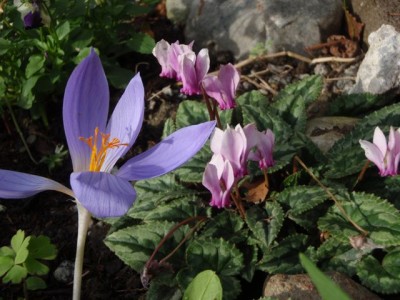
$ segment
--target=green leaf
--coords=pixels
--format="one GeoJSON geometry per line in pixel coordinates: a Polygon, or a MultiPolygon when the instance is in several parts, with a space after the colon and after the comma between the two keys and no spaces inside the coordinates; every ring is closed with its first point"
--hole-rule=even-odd
{"type": "Polygon", "coordinates": [[[137,198],[135,203],[131,209],[127,213],[128,216],[138,219],[145,219],[147,215],[161,205],[174,202],[176,200],[178,204],[184,201],[190,202],[192,203],[197,201],[198,193],[181,185],[176,182],[176,177],[172,174],[165,174],[167,175],[148,180],[141,180],[134,185],[137,192],[137,198]]]}
{"type": "Polygon", "coordinates": [[[71,31],[70,24],[68,21],[65,21],[65,22],[61,24],[56,28],[56,32],[57,36],[60,41],[64,39],[70,32],[71,31]]]}
{"type": "Polygon", "coordinates": [[[26,109],[30,109],[32,106],[33,102],[35,98],[32,91],[41,75],[36,75],[31,77],[30,77],[26,80],[23,81],[22,86],[22,92],[20,98],[19,98],[17,103],[21,108],[26,109]]]}
{"type": "Polygon", "coordinates": [[[132,35],[131,39],[128,40],[126,44],[129,49],[143,54],[151,54],[153,49],[155,46],[155,42],[153,38],[146,34],[137,32],[133,32],[132,35]]]}
{"type": "Polygon", "coordinates": [[[269,217],[268,220],[268,237],[267,242],[270,246],[277,237],[282,227],[284,219],[284,213],[282,207],[280,206],[278,202],[272,201],[274,202],[266,202],[266,203],[265,207],[269,217]]]}
{"type": "Polygon", "coordinates": [[[225,240],[235,244],[241,242],[245,240],[247,235],[243,229],[244,223],[241,217],[233,211],[225,210],[210,218],[202,230],[201,235],[204,238],[222,238],[225,240]]]}
{"type": "Polygon", "coordinates": [[[400,292],[400,280],[397,276],[395,277],[388,273],[379,262],[378,260],[371,255],[368,255],[361,260],[357,265],[357,274],[362,284],[371,289],[379,293],[386,294],[394,294],[400,292]]]}
{"type": "Polygon", "coordinates": [[[178,129],[195,124],[203,123],[204,122],[209,121],[209,115],[205,105],[206,104],[191,100],[186,100],[180,103],[176,115],[176,125],[178,129]]]}
{"type": "Polygon", "coordinates": [[[55,259],[57,255],[57,250],[55,245],[51,243],[50,239],[46,236],[41,235],[37,237],[36,236],[32,236],[28,247],[29,251],[29,255],[30,257],[38,259],[51,260],[55,259]]]}
{"type": "Polygon", "coordinates": [[[45,289],[47,286],[44,280],[38,277],[34,276],[31,276],[27,278],[25,282],[26,282],[27,288],[29,290],[34,290],[45,289]]]}
{"type": "Polygon", "coordinates": [[[18,230],[16,234],[12,237],[11,241],[11,245],[12,249],[16,252],[15,257],[14,263],[16,264],[20,264],[24,262],[28,256],[29,252],[28,247],[31,237],[26,237],[25,239],[25,234],[23,230],[18,230]]]}
{"type": "Polygon", "coordinates": [[[49,270],[48,266],[29,256],[26,260],[24,264],[29,274],[36,275],[46,275],[49,271],[49,270]]]}
{"type": "Polygon", "coordinates": [[[247,92],[241,95],[236,99],[236,103],[240,106],[239,107],[247,104],[248,105],[258,107],[268,106],[268,98],[259,91],[257,90],[252,90],[254,91],[247,92]]]}
{"type": "Polygon", "coordinates": [[[124,89],[132,78],[136,75],[133,71],[114,65],[104,64],[104,67],[109,81],[112,86],[118,89],[124,89]]]}
{"type": "MultiPolygon", "coordinates": [[[[144,224],[128,227],[114,232],[106,237],[105,244],[123,261],[137,272],[141,272],[145,264],[161,240],[176,224],[168,222],[153,222],[144,224]]],[[[185,236],[188,230],[188,226],[181,226],[163,245],[156,256],[156,259],[161,259],[170,253],[182,240],[185,236]]],[[[173,264],[177,269],[183,262],[183,253],[184,249],[181,247],[168,261],[173,264]]]]}
{"type": "Polygon", "coordinates": [[[201,183],[203,178],[203,174],[207,163],[211,160],[212,154],[211,150],[208,144],[207,144],[193,157],[186,163],[181,167],[174,172],[179,178],[182,182],[193,183],[201,183]]]}
{"type": "Polygon", "coordinates": [[[151,280],[150,286],[146,293],[146,300],[156,300],[160,299],[161,300],[165,299],[172,300],[182,300],[182,292],[178,285],[176,278],[172,274],[168,273],[163,273],[159,274],[151,280]]]}
{"type": "Polygon", "coordinates": [[[396,249],[386,254],[382,262],[382,266],[389,274],[398,279],[400,279],[400,249],[396,249]]]}
{"type": "Polygon", "coordinates": [[[163,130],[162,139],[165,138],[171,134],[175,131],[177,130],[176,127],[174,120],[171,118],[167,118],[164,124],[163,130]]]}
{"type": "Polygon", "coordinates": [[[305,129],[307,115],[306,113],[306,109],[309,104],[317,99],[321,92],[323,85],[322,77],[318,75],[313,75],[293,84],[289,85],[278,94],[274,99],[272,107],[276,109],[286,122],[290,124],[294,129],[303,132],[305,129]]]}
{"type": "Polygon", "coordinates": [[[33,55],[29,58],[29,62],[27,65],[25,70],[25,74],[26,78],[30,78],[31,77],[41,70],[43,68],[45,61],[45,56],[43,55],[33,55]]]}
{"type": "Polygon", "coordinates": [[[10,257],[6,256],[0,256],[0,277],[3,276],[6,272],[10,270],[13,265],[14,267],[14,259],[10,257]]]}
{"type": "Polygon", "coordinates": [[[208,269],[213,270],[219,275],[228,276],[239,275],[243,267],[243,254],[237,249],[235,245],[228,242],[222,239],[199,239],[191,242],[188,247],[186,253],[186,260],[189,267],[197,272],[208,269]]]}
{"type": "Polygon", "coordinates": [[[206,270],[201,272],[194,278],[185,291],[183,297],[184,300],[222,300],[222,295],[223,293],[221,283],[219,278],[214,271],[210,270],[206,270]]]}
{"type": "Polygon", "coordinates": [[[335,300],[339,299],[344,300],[350,300],[351,298],[338,286],[327,276],[316,267],[309,258],[307,258],[304,254],[300,253],[299,255],[300,261],[302,265],[307,272],[316,288],[317,288],[318,292],[322,299],[327,300],[335,300]]]}
{"type": "Polygon", "coordinates": [[[382,95],[375,95],[367,93],[361,94],[350,94],[348,95],[344,94],[335,99],[331,102],[329,102],[328,110],[327,114],[332,115],[345,115],[354,116],[358,114],[371,111],[382,105],[386,103],[385,99],[390,99],[390,97],[382,97],[382,95]]]}
{"type": "Polygon", "coordinates": [[[302,269],[299,260],[298,255],[299,251],[304,251],[306,248],[308,238],[307,235],[301,234],[294,234],[288,236],[281,241],[263,253],[264,255],[262,259],[257,266],[258,269],[272,274],[282,273],[293,274],[300,273],[302,269]]]}
{"type": "MultiPolygon", "coordinates": [[[[385,200],[370,194],[361,193],[353,192],[355,193],[343,195],[337,195],[337,197],[348,216],[357,224],[365,230],[369,232],[369,238],[376,244],[382,246],[400,246],[400,212],[390,203],[385,200]]],[[[344,217],[334,205],[326,215],[320,218],[318,225],[320,230],[329,232],[332,235],[338,236],[344,241],[348,241],[349,238],[360,234],[344,217]]]]}
{"type": "Polygon", "coordinates": [[[297,186],[293,187],[287,188],[280,193],[276,194],[276,199],[281,203],[289,207],[288,214],[291,215],[298,215],[310,210],[326,200],[328,197],[326,193],[322,188],[314,186],[297,186]]]}
{"type": "Polygon", "coordinates": [[[17,284],[21,282],[27,275],[27,270],[25,267],[18,265],[14,265],[6,274],[3,278],[3,283],[7,283],[10,282],[14,284],[17,284]]]}
{"type": "Polygon", "coordinates": [[[7,246],[4,246],[0,248],[0,256],[8,256],[14,258],[15,256],[15,251],[11,248],[7,246]]]}

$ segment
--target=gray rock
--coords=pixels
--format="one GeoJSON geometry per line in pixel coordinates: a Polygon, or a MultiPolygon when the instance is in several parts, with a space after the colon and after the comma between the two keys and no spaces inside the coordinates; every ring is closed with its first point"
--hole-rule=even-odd
{"type": "Polygon", "coordinates": [[[329,116],[325,117],[319,117],[312,119],[307,122],[306,130],[306,134],[320,150],[324,153],[328,152],[333,145],[340,139],[344,137],[348,132],[350,132],[359,120],[360,119],[355,118],[336,116],[329,116]]]}
{"type": "Polygon", "coordinates": [[[73,281],[74,271],[74,263],[70,261],[66,260],[62,262],[61,263],[56,269],[53,274],[55,279],[58,281],[63,283],[67,283],[73,281]]]}
{"type": "Polygon", "coordinates": [[[215,51],[231,51],[237,59],[245,58],[253,49],[260,49],[260,44],[268,53],[282,50],[289,50],[302,54],[306,54],[304,48],[313,44],[322,42],[330,35],[339,31],[343,13],[340,0],[323,1],[317,0],[267,0],[263,1],[257,0],[205,0],[201,1],[167,0],[167,15],[179,23],[183,17],[187,15],[185,30],[185,34],[188,42],[194,40],[197,47],[206,47],[212,45],[215,51]],[[185,8],[185,3],[189,5],[185,8]]]}
{"type": "MultiPolygon", "coordinates": [[[[265,297],[270,297],[274,299],[283,300],[291,299],[294,300],[301,300],[305,299],[310,300],[320,300],[321,298],[308,275],[304,274],[292,275],[277,274],[269,277],[264,284],[263,295],[265,297]]],[[[327,272],[326,274],[337,284],[354,300],[379,300],[380,298],[361,285],[357,283],[347,276],[337,272],[327,272]]]]}
{"type": "Polygon", "coordinates": [[[361,64],[358,71],[355,85],[350,89],[349,94],[356,93],[363,93],[368,92],[374,94],[382,94],[390,90],[396,89],[400,89],[400,35],[393,26],[387,25],[383,25],[375,32],[371,33],[368,39],[370,47],[361,64]]]}

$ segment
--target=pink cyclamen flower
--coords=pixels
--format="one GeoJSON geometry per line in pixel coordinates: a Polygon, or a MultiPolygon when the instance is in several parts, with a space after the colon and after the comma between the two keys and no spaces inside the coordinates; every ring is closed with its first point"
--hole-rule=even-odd
{"type": "Polygon", "coordinates": [[[210,65],[210,61],[208,53],[208,49],[202,49],[197,56],[193,53],[187,53],[179,55],[178,59],[179,61],[180,70],[179,74],[180,74],[183,85],[181,92],[188,95],[201,94],[201,85],[202,81],[207,73],[210,65]]]}
{"type": "Polygon", "coordinates": [[[248,127],[256,126],[252,124],[246,125],[243,129],[239,123],[234,129],[233,129],[228,126],[226,130],[224,131],[218,128],[216,128],[213,135],[211,139],[210,146],[213,153],[222,155],[222,157],[230,162],[233,168],[235,177],[238,179],[242,177],[247,174],[247,164],[248,156],[250,151],[255,145],[254,143],[257,139],[252,139],[248,140],[245,132],[248,131],[248,127]]]}
{"type": "Polygon", "coordinates": [[[136,193],[130,181],[134,181],[156,177],[175,169],[184,163],[200,150],[213,130],[216,122],[208,122],[183,128],[175,132],[150,149],[126,161],[114,175],[111,171],[118,160],[127,153],[134,143],[139,133],[143,121],[144,109],[144,88],[139,73],[131,80],[109,119],[109,90],[105,74],[100,60],[96,53],[92,50],[89,56],[84,59],[75,69],[68,80],[64,96],[63,107],[63,115],[64,129],[73,166],[73,171],[70,177],[71,189],[52,180],[40,176],[5,170],[0,170],[0,198],[8,198],[13,199],[25,198],[46,190],[55,190],[66,194],[76,199],[76,202],[96,217],[115,217],[123,215],[132,205],[136,197],[136,193]]]}
{"type": "Polygon", "coordinates": [[[390,127],[388,143],[384,134],[379,127],[376,127],[374,133],[373,139],[373,143],[365,140],[360,140],[361,147],[364,149],[366,157],[375,164],[378,168],[381,176],[392,176],[398,174],[398,167],[400,159],[400,131],[390,127]]]}
{"type": "Polygon", "coordinates": [[[205,187],[211,192],[212,196],[210,203],[210,205],[220,208],[229,207],[231,203],[230,198],[230,193],[235,181],[234,171],[230,162],[226,160],[219,154],[214,154],[211,160],[207,165],[204,173],[202,182],[205,187]]]}
{"type": "Polygon", "coordinates": [[[236,106],[235,99],[236,90],[240,80],[240,75],[236,68],[232,64],[228,64],[221,67],[219,71],[218,76],[213,76],[207,75],[203,80],[203,84],[205,92],[211,97],[215,99],[218,103],[221,110],[224,110],[233,108],[236,106]]]}
{"type": "Polygon", "coordinates": [[[179,44],[179,40],[172,44],[170,44],[166,41],[162,39],[157,43],[152,52],[157,59],[162,69],[160,75],[162,77],[173,78],[181,81],[179,61],[178,56],[190,53],[194,53],[192,50],[193,42],[188,45],[183,44],[179,44]]]}
{"type": "Polygon", "coordinates": [[[263,132],[258,131],[255,126],[247,127],[246,135],[248,140],[252,140],[251,143],[255,146],[249,154],[249,160],[258,161],[260,169],[265,169],[274,165],[275,163],[273,157],[273,151],[275,143],[275,137],[273,132],[269,129],[263,132]]]}

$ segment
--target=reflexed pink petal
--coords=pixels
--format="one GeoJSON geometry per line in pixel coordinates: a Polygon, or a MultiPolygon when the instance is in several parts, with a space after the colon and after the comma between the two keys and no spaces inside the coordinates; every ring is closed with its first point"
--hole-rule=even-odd
{"type": "Polygon", "coordinates": [[[358,141],[363,149],[364,149],[366,157],[371,161],[378,167],[381,172],[383,172],[385,168],[384,161],[384,157],[380,149],[374,144],[368,141],[362,140],[358,141]]]}
{"type": "Polygon", "coordinates": [[[195,67],[195,59],[196,58],[191,55],[182,55],[179,57],[180,61],[180,72],[181,78],[183,85],[181,92],[188,95],[200,94],[199,81],[198,83],[195,67]]]}
{"type": "Polygon", "coordinates": [[[210,60],[208,52],[208,49],[201,49],[196,58],[196,64],[195,64],[197,80],[198,86],[207,73],[209,69],[210,65],[210,60]]]}
{"type": "Polygon", "coordinates": [[[215,206],[221,208],[230,206],[230,193],[232,188],[235,181],[234,172],[232,167],[229,161],[224,161],[221,155],[217,154],[212,157],[211,161],[207,165],[205,171],[203,175],[203,185],[210,191],[212,195],[210,203],[211,206],[215,206]]]}
{"type": "Polygon", "coordinates": [[[93,216],[101,218],[106,217],[116,217],[124,215],[132,205],[136,197],[136,193],[131,184],[127,181],[111,174],[102,172],[76,172],[71,174],[71,185],[77,199],[93,216]]]}
{"type": "Polygon", "coordinates": [[[188,55],[193,58],[194,61],[195,59],[195,54],[192,50],[193,42],[188,45],[180,44],[179,45],[179,41],[174,42],[176,43],[171,44],[171,49],[169,55],[169,62],[170,66],[174,71],[176,75],[175,76],[178,81],[181,81],[182,79],[180,64],[180,56],[184,55],[188,55]]]}
{"type": "Polygon", "coordinates": [[[384,134],[379,127],[376,127],[374,133],[373,140],[373,144],[375,144],[380,150],[383,156],[385,156],[387,149],[387,142],[386,138],[384,134]]]}
{"type": "Polygon", "coordinates": [[[121,141],[119,142],[128,144],[128,146],[121,146],[117,148],[108,150],[105,161],[101,170],[107,172],[111,170],[119,158],[126,154],[126,153],[131,147],[135,141],[140,131],[142,125],[144,112],[144,89],[142,81],[138,73],[130,82],[121,98],[116,106],[107,126],[107,133],[109,133],[111,138],[117,138],[121,141]]]}
{"type": "Polygon", "coordinates": [[[221,84],[228,95],[230,99],[234,99],[236,92],[236,90],[240,80],[240,76],[238,71],[237,70],[233,65],[229,63],[229,64],[221,66],[218,76],[219,80],[220,80],[221,84]]]}
{"type": "Polygon", "coordinates": [[[83,60],[73,71],[67,83],[64,96],[63,109],[63,122],[69,150],[72,160],[74,171],[79,171],[88,170],[89,166],[91,150],[79,137],[87,138],[93,136],[95,128],[99,127],[100,132],[104,132],[107,119],[109,104],[109,91],[106,77],[99,58],[92,48],[90,55],[83,60]]]}
{"type": "Polygon", "coordinates": [[[222,92],[222,88],[221,84],[219,80],[216,76],[207,76],[203,79],[202,83],[205,91],[207,95],[216,100],[221,110],[229,109],[229,108],[223,97],[222,92]]]}
{"type": "Polygon", "coordinates": [[[0,198],[9,199],[17,199],[29,197],[43,191],[50,190],[58,191],[66,194],[74,198],[73,192],[66,187],[54,181],[40,176],[23,173],[19,172],[4,170],[0,170],[0,198]]]}
{"type": "Polygon", "coordinates": [[[185,127],[175,132],[150,149],[127,161],[120,169],[116,175],[129,181],[151,178],[159,176],[176,169],[196,154],[203,146],[212,132],[215,126],[215,122],[211,121],[196,125],[185,127]]]}
{"type": "Polygon", "coordinates": [[[163,77],[173,78],[177,75],[176,74],[175,70],[171,67],[169,57],[171,50],[171,45],[166,41],[162,39],[158,42],[157,42],[155,47],[152,52],[153,54],[157,59],[162,69],[160,76],[163,77]]]}

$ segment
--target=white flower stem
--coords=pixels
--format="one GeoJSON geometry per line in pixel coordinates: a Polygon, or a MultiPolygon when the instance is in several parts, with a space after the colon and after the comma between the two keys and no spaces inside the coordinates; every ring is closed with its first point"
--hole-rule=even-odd
{"type": "Polygon", "coordinates": [[[85,245],[88,229],[91,219],[91,215],[84,207],[80,205],[77,200],[78,218],[78,226],[77,247],[76,252],[74,272],[73,295],[73,300],[80,300],[81,293],[82,273],[83,266],[84,252],[85,245]]]}

